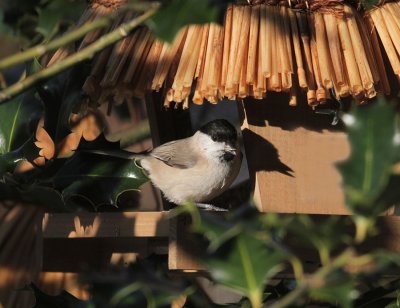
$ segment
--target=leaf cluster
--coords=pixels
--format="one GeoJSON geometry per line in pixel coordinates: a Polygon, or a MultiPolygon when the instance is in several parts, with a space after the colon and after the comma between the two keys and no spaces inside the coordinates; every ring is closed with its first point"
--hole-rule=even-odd
{"type": "Polygon", "coordinates": [[[86,99],[81,89],[84,78],[85,65],[68,71],[54,79],[37,87],[36,91],[30,91],[6,103],[0,105],[0,184],[0,200],[15,199],[46,206],[51,210],[71,211],[77,207],[85,207],[93,211],[101,205],[117,205],[119,196],[124,192],[138,189],[148,179],[133,160],[102,156],[88,151],[109,149],[120,151],[119,142],[108,142],[102,133],[101,116],[84,103],[86,99]]]}

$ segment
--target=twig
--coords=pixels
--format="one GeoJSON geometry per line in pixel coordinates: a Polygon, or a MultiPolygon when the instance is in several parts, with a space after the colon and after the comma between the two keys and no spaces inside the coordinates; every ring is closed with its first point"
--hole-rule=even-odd
{"type": "Polygon", "coordinates": [[[314,284],[319,284],[324,281],[327,276],[332,272],[338,268],[343,267],[350,259],[354,258],[354,251],[349,247],[330,263],[322,267],[322,268],[302,282],[299,285],[296,289],[289,293],[280,300],[271,306],[271,308],[280,308],[287,307],[293,303],[297,301],[310,290],[318,287],[314,284]]]}
{"type": "Polygon", "coordinates": [[[110,45],[111,45],[120,40],[128,35],[130,31],[150,17],[157,11],[159,4],[154,2],[149,9],[149,10],[136,18],[120,26],[115,30],[99,38],[96,42],[50,67],[46,68],[7,88],[0,92],[0,103],[1,103],[12,98],[43,80],[53,76],[75,65],[91,58],[99,51],[110,45]]]}
{"type": "Polygon", "coordinates": [[[146,9],[150,6],[144,3],[138,4],[136,3],[135,5],[131,4],[120,8],[114,13],[104,17],[99,18],[92,22],[87,22],[82,26],[77,29],[66,34],[48,43],[35,46],[25,51],[8,57],[0,61],[0,70],[4,69],[34,58],[39,57],[50,51],[54,50],[62,46],[64,46],[79,39],[84,36],[88,33],[97,29],[103,28],[111,24],[112,21],[123,11],[130,9],[141,10],[146,9]]]}

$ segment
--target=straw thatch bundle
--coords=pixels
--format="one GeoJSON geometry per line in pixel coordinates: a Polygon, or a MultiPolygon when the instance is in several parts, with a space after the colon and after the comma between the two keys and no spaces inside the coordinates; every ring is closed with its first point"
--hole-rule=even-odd
{"type": "MultiPolygon", "coordinates": [[[[96,101],[120,103],[135,96],[142,97],[148,91],[165,91],[165,107],[174,102],[188,108],[190,97],[195,104],[202,104],[205,99],[214,104],[224,97],[231,99],[250,97],[265,99],[268,91],[287,92],[291,94],[290,105],[297,105],[296,96],[302,92],[306,93],[308,103],[312,106],[325,102],[329,97],[329,89],[334,88],[337,98],[352,95],[358,102],[363,102],[381,92],[388,94],[390,90],[387,73],[379,46],[379,36],[395,73],[400,79],[400,14],[399,3],[388,3],[367,13],[365,17],[353,7],[337,0],[296,1],[275,3],[266,4],[262,1],[251,1],[251,5],[231,5],[227,9],[223,26],[213,24],[188,26],[180,31],[173,43],[169,45],[154,38],[146,27],[139,27],[131,34],[114,46],[102,51],[95,57],[91,73],[84,86],[84,90],[96,101]]],[[[93,3],[84,14],[80,23],[106,13],[118,5],[105,7],[102,2],[93,3]]],[[[98,38],[102,32],[89,33],[83,40],[80,48],[98,38]]],[[[122,21],[135,17],[129,11],[114,22],[110,29],[115,29],[122,21]]],[[[58,60],[62,51],[58,51],[51,61],[53,63],[58,60]]]]}

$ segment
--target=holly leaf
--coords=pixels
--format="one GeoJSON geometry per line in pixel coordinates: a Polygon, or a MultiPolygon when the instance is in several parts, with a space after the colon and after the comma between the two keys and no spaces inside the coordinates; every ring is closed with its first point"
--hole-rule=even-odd
{"type": "Polygon", "coordinates": [[[27,94],[18,96],[12,100],[5,103],[0,104],[0,154],[10,152],[19,148],[29,139],[36,129],[37,124],[43,112],[43,108],[40,102],[34,98],[33,92],[29,91],[27,94]]]}
{"type": "Polygon", "coordinates": [[[338,276],[344,276],[340,273],[333,273],[330,278],[328,278],[329,281],[323,286],[319,288],[315,288],[311,289],[310,294],[311,297],[317,300],[328,302],[339,307],[348,308],[352,307],[352,303],[356,294],[355,288],[355,284],[350,277],[344,278],[338,276]]]}
{"type": "Polygon", "coordinates": [[[211,6],[209,1],[187,0],[172,0],[167,2],[163,3],[162,7],[147,21],[148,26],[153,30],[156,36],[163,40],[171,43],[180,29],[185,26],[191,24],[203,24],[217,21],[218,13],[217,7],[211,6]]]}
{"type": "Polygon", "coordinates": [[[377,102],[366,106],[353,108],[350,113],[342,118],[347,127],[348,136],[351,146],[351,154],[348,160],[338,165],[341,174],[347,205],[352,212],[359,215],[369,217],[373,217],[382,213],[387,207],[376,207],[376,201],[388,183],[392,167],[396,159],[399,148],[395,140],[395,110],[390,104],[386,103],[384,99],[380,98],[377,102]]]}
{"type": "Polygon", "coordinates": [[[57,0],[53,0],[47,5],[43,8],[37,8],[38,16],[38,21],[36,30],[46,39],[50,39],[60,30],[61,26],[66,25],[72,25],[74,21],[78,19],[86,6],[85,1],[57,0]]]}
{"type": "Polygon", "coordinates": [[[38,93],[45,107],[46,113],[45,111],[44,127],[56,144],[57,144],[71,132],[70,125],[70,117],[75,108],[81,103],[84,96],[82,89],[82,87],[87,75],[87,66],[85,62],[61,74],[50,80],[44,84],[37,87],[38,93]]]}
{"type": "Polygon", "coordinates": [[[270,247],[262,240],[250,233],[246,232],[242,232],[231,240],[225,243],[213,253],[202,259],[202,261],[207,267],[211,276],[216,282],[231,288],[241,294],[249,298],[254,307],[260,307],[263,295],[263,291],[269,279],[283,268],[282,262],[285,260],[285,255],[280,251],[270,247]]]}
{"type": "Polygon", "coordinates": [[[106,204],[116,205],[119,196],[126,191],[138,190],[141,185],[148,181],[148,179],[141,168],[132,160],[115,157],[109,157],[93,153],[79,151],[68,160],[56,175],[54,179],[55,187],[61,191],[67,203],[71,197],[81,197],[89,201],[96,207],[106,204]]]}
{"type": "Polygon", "coordinates": [[[65,206],[64,201],[60,193],[53,189],[54,188],[44,186],[39,184],[21,184],[14,182],[16,181],[7,177],[4,182],[0,182],[0,200],[16,200],[30,204],[34,204],[39,206],[43,206],[45,210],[48,210],[54,212],[65,212],[71,210],[65,206]]]}

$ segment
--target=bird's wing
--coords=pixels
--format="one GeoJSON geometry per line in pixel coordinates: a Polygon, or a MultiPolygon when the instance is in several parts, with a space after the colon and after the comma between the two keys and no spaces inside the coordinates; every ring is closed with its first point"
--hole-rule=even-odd
{"type": "Polygon", "coordinates": [[[190,145],[187,139],[182,139],[169,142],[155,148],[150,152],[150,155],[162,161],[168,165],[174,167],[185,169],[192,167],[196,164],[197,160],[197,155],[190,150],[190,145]]]}

